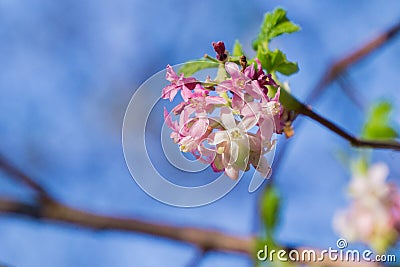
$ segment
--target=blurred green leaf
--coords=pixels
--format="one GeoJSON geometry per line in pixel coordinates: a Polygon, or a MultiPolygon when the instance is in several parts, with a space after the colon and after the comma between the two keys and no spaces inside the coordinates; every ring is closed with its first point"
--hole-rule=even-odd
{"type": "Polygon", "coordinates": [[[298,266],[296,263],[289,261],[288,251],[285,255],[280,254],[280,256],[288,260],[288,261],[280,261],[277,254],[278,254],[280,250],[286,250],[279,245],[272,239],[267,237],[268,238],[257,238],[255,242],[254,250],[253,254],[254,260],[254,266],[259,267],[294,267],[298,266]]]}
{"type": "Polygon", "coordinates": [[[183,73],[185,77],[191,76],[195,73],[203,69],[210,68],[218,68],[219,64],[211,61],[203,60],[205,59],[202,59],[198,60],[190,61],[186,63],[180,68],[178,72],[179,74],[183,73]]]}
{"type": "Polygon", "coordinates": [[[365,156],[354,160],[351,163],[351,170],[355,173],[360,174],[367,175],[368,169],[369,167],[368,160],[365,156]]]}
{"type": "Polygon", "coordinates": [[[390,114],[392,110],[392,106],[389,102],[384,101],[374,104],[369,114],[368,119],[363,129],[362,133],[362,137],[366,139],[384,140],[388,140],[393,139],[399,136],[395,129],[390,125],[390,114]]]}
{"type": "Polygon", "coordinates": [[[277,191],[273,186],[269,185],[264,192],[264,193],[261,200],[261,214],[264,225],[267,231],[267,235],[271,233],[275,228],[276,224],[278,220],[280,204],[280,199],[279,195],[277,191]]]}
{"type": "Polygon", "coordinates": [[[268,45],[271,40],[276,37],[285,33],[292,33],[300,30],[300,27],[289,20],[286,15],[286,11],[281,8],[277,8],[271,13],[267,13],[265,14],[263,23],[262,23],[259,35],[253,43],[254,50],[258,51],[259,46],[265,48],[263,49],[268,49],[268,45]]]}
{"type": "Polygon", "coordinates": [[[269,263],[269,261],[268,256],[269,258],[268,252],[272,249],[276,249],[277,247],[275,243],[272,239],[268,238],[257,238],[255,241],[253,256],[255,262],[255,266],[259,267],[264,266],[263,261],[264,263],[263,259],[265,258],[265,263],[269,263]]]}
{"type": "Polygon", "coordinates": [[[244,54],[241,43],[237,40],[236,40],[232,51],[232,55],[236,57],[240,57],[240,56],[244,55],[244,54]]]}
{"type": "Polygon", "coordinates": [[[299,71],[299,68],[297,63],[288,61],[285,54],[281,51],[277,49],[274,51],[266,51],[261,48],[260,48],[257,53],[257,57],[258,57],[264,69],[265,68],[269,74],[274,71],[275,71],[288,76],[295,73],[299,71]]]}

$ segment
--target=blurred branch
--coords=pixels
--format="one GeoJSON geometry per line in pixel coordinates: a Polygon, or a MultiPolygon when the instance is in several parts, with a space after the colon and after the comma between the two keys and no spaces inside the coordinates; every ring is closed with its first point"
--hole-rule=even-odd
{"type": "Polygon", "coordinates": [[[207,251],[201,250],[203,251],[196,251],[193,257],[186,266],[187,267],[195,267],[200,266],[200,265],[202,261],[206,256],[207,255],[207,251]]]}
{"type": "Polygon", "coordinates": [[[306,100],[306,103],[311,103],[317,100],[322,93],[324,88],[337,78],[341,74],[347,69],[351,66],[363,59],[395,37],[400,31],[400,21],[394,25],[388,30],[384,32],[380,35],[365,44],[358,49],[343,58],[338,60],[328,67],[325,73],[321,78],[306,100]]]}
{"type": "MultiPolygon", "coordinates": [[[[191,227],[171,226],[173,225],[149,222],[132,218],[118,217],[109,215],[97,214],[68,206],[57,201],[49,197],[43,197],[39,198],[33,203],[0,197],[0,215],[5,214],[23,217],[33,219],[39,221],[46,221],[63,225],[73,225],[78,227],[100,231],[116,231],[145,234],[190,244],[195,246],[202,252],[199,256],[203,257],[208,251],[216,251],[242,254],[253,258],[256,247],[256,240],[253,236],[240,237],[227,234],[219,231],[191,227]]],[[[0,168],[10,175],[28,185],[37,191],[39,195],[44,194],[48,196],[47,192],[29,176],[11,164],[4,157],[0,157],[0,168]]],[[[328,259],[324,259],[319,266],[375,266],[380,266],[368,263],[337,262],[333,262],[328,259]]],[[[300,252],[307,248],[295,248],[300,252]]]]}
{"type": "MultiPolygon", "coordinates": [[[[35,204],[31,204],[24,202],[2,198],[0,198],[0,213],[11,214],[26,217],[37,220],[44,220],[65,225],[68,224],[99,231],[104,231],[108,230],[148,234],[194,245],[202,251],[201,258],[209,250],[243,254],[252,257],[256,243],[254,237],[238,237],[216,231],[190,227],[180,227],[163,224],[147,222],[135,219],[109,216],[96,214],[76,209],[52,200],[45,200],[35,204]]],[[[329,266],[333,267],[338,266],[380,266],[375,264],[363,262],[340,262],[330,261],[327,256],[323,261],[318,262],[318,266],[329,266]]],[[[300,253],[304,250],[310,248],[296,248],[300,253]]]]}
{"type": "Polygon", "coordinates": [[[251,254],[253,250],[253,238],[237,237],[231,236],[218,231],[198,229],[199,228],[170,226],[170,225],[147,222],[130,218],[116,217],[91,213],[65,205],[53,200],[43,200],[37,203],[32,204],[15,200],[0,198],[0,213],[4,213],[18,215],[31,218],[37,220],[44,220],[56,223],[68,224],[100,231],[111,230],[127,232],[142,233],[192,244],[199,248],[202,252],[211,250],[251,254]]]}
{"type": "Polygon", "coordinates": [[[337,81],[344,94],[353,102],[355,106],[359,108],[361,111],[365,111],[366,109],[364,102],[365,104],[365,102],[361,94],[358,93],[358,92],[351,82],[348,76],[345,72],[339,78],[338,76],[337,81]]]}
{"type": "Polygon", "coordinates": [[[9,177],[27,186],[39,194],[40,197],[46,198],[50,198],[50,196],[46,190],[32,178],[21,170],[9,162],[4,156],[0,154],[0,169],[2,169],[5,173],[9,175],[9,177]]]}
{"type": "Polygon", "coordinates": [[[6,264],[2,262],[0,262],[0,267],[13,267],[10,265],[6,264]]]}

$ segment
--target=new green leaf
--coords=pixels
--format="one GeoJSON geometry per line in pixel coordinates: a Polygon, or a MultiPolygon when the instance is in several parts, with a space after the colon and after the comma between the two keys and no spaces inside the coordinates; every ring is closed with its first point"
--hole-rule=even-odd
{"type": "Polygon", "coordinates": [[[258,50],[259,46],[267,49],[270,41],[274,38],[280,35],[287,33],[292,33],[300,30],[300,27],[289,20],[286,15],[286,11],[281,8],[277,8],[271,13],[265,13],[264,20],[261,26],[260,32],[257,38],[253,43],[254,50],[258,50]]]}
{"type": "Polygon", "coordinates": [[[388,140],[398,137],[398,133],[396,131],[393,127],[389,125],[390,123],[390,114],[392,110],[392,105],[389,103],[384,101],[377,104],[373,106],[369,115],[368,120],[363,129],[362,135],[365,139],[369,139],[388,140]]]}
{"type": "Polygon", "coordinates": [[[265,68],[269,74],[270,73],[274,71],[275,71],[288,76],[295,73],[299,71],[299,68],[297,63],[288,61],[285,54],[281,51],[277,49],[274,51],[266,51],[261,48],[260,47],[257,53],[257,56],[261,62],[264,69],[265,68]]]}
{"type": "Polygon", "coordinates": [[[278,217],[280,202],[280,198],[276,189],[272,186],[268,186],[265,191],[262,197],[261,202],[261,215],[265,226],[267,231],[273,231],[276,225],[278,217]]]}
{"type": "Polygon", "coordinates": [[[238,40],[236,40],[232,51],[232,55],[235,57],[239,57],[243,55],[244,55],[244,53],[242,47],[242,46],[238,40]]]}

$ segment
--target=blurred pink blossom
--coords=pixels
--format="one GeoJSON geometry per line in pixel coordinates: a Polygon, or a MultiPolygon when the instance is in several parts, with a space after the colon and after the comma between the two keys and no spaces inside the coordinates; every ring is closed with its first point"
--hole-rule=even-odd
{"type": "Polygon", "coordinates": [[[369,167],[367,173],[356,173],[350,182],[349,189],[349,195],[352,202],[348,208],[337,213],[334,219],[334,227],[341,236],[351,242],[359,241],[367,244],[378,253],[383,253],[398,239],[399,235],[397,228],[400,216],[400,196],[398,190],[394,185],[387,183],[386,179],[389,173],[388,167],[383,163],[378,163],[369,167]]]}

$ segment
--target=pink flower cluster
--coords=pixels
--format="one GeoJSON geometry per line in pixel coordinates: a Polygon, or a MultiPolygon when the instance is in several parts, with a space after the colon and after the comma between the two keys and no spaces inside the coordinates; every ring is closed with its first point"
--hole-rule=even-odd
{"type": "Polygon", "coordinates": [[[334,226],[340,235],[350,241],[358,241],[367,244],[378,253],[383,253],[392,245],[396,242],[399,236],[398,228],[400,223],[400,194],[395,186],[386,182],[386,178],[389,172],[388,167],[381,162],[370,167],[367,173],[361,174],[357,173],[351,180],[349,188],[349,193],[352,200],[351,204],[347,209],[340,212],[334,217],[334,226]]]}
{"type": "Polygon", "coordinates": [[[181,151],[191,153],[204,163],[209,164],[215,172],[223,172],[232,179],[238,179],[240,171],[249,171],[251,164],[262,176],[267,177],[271,171],[270,164],[264,155],[274,147],[273,133],[282,131],[280,120],[282,110],[279,100],[279,88],[270,75],[265,74],[259,61],[256,59],[257,69],[253,64],[240,71],[238,64],[230,62],[220,62],[225,65],[226,75],[223,81],[218,80],[212,81],[209,76],[206,81],[202,82],[192,77],[186,78],[183,74],[179,75],[168,64],[166,78],[171,83],[162,90],[162,98],[173,101],[180,91],[182,101],[172,109],[171,113],[164,109],[165,124],[172,130],[171,137],[175,143],[179,144],[181,151]],[[267,96],[268,86],[277,87],[277,92],[272,99],[267,96]],[[173,115],[179,118],[172,120],[173,115]]]}

